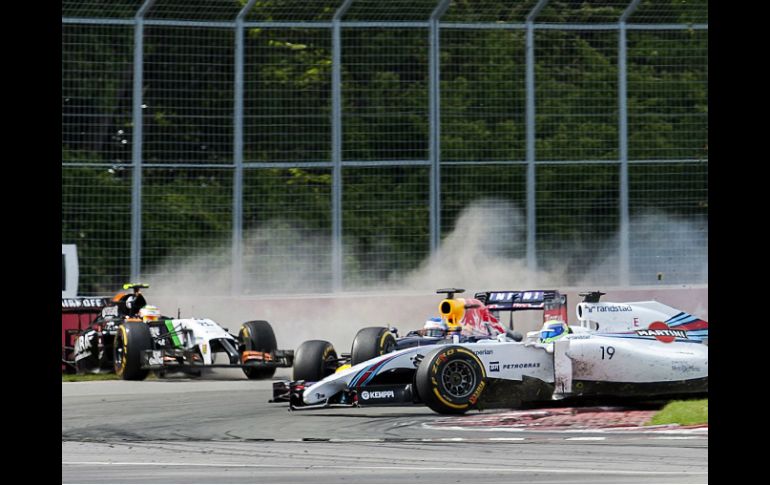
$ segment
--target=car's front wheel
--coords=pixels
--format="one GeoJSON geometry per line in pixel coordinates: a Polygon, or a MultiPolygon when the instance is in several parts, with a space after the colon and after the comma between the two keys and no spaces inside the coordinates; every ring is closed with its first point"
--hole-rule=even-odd
{"type": "Polygon", "coordinates": [[[461,414],[476,406],[483,391],[486,386],[484,366],[480,359],[471,351],[461,346],[449,346],[437,348],[427,353],[417,368],[415,379],[419,396],[427,406],[436,412],[443,414],[461,414]]]}
{"type": "MultiPolygon", "coordinates": [[[[271,326],[267,321],[250,321],[243,324],[239,332],[238,339],[244,350],[264,352],[274,352],[277,348],[277,343],[275,335],[271,326]]],[[[272,378],[276,371],[276,367],[255,368],[257,367],[246,367],[242,369],[244,373],[249,379],[267,379],[272,378]]]]}
{"type": "Polygon", "coordinates": [[[325,377],[334,373],[338,364],[338,356],[332,344],[328,341],[316,340],[311,340],[302,343],[295,351],[293,365],[293,380],[297,381],[301,380],[315,382],[322,380],[325,377]]]}
{"type": "Polygon", "coordinates": [[[389,329],[384,327],[368,327],[359,330],[354,338],[351,351],[351,365],[356,365],[371,359],[391,352],[396,349],[396,339],[389,329]]]}

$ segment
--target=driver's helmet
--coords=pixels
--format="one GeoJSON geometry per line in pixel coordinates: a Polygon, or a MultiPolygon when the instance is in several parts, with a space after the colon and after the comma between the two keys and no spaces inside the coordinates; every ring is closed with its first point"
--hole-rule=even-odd
{"type": "Polygon", "coordinates": [[[154,306],[147,305],[140,309],[139,314],[143,322],[148,322],[160,320],[161,314],[158,308],[154,306]]]}
{"type": "Polygon", "coordinates": [[[442,337],[446,336],[447,330],[447,326],[440,317],[434,317],[427,320],[423,328],[423,335],[427,337],[442,337]]]}
{"type": "Polygon", "coordinates": [[[540,332],[540,343],[550,343],[560,338],[569,333],[569,327],[565,321],[558,319],[552,319],[545,322],[540,332]]]}

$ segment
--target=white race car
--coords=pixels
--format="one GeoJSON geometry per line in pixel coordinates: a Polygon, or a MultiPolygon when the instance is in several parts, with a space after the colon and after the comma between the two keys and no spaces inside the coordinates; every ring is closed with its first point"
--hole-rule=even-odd
{"type": "Polygon", "coordinates": [[[272,377],[277,367],[291,367],[293,358],[293,350],[276,350],[276,340],[270,324],[265,321],[252,321],[242,324],[237,337],[209,318],[164,318],[157,321],[147,322],[126,320],[119,325],[114,340],[114,368],[117,375],[126,380],[143,380],[151,370],[163,376],[167,372],[181,371],[193,375],[200,375],[202,368],[240,367],[249,379],[268,379],[272,377]],[[227,355],[227,361],[221,363],[214,360],[219,352],[227,355]]]}
{"type": "MultiPolygon", "coordinates": [[[[350,367],[346,366],[317,382],[274,382],[274,399],[288,398],[292,410],[326,407],[423,403],[438,413],[459,414],[474,408],[495,407],[518,407],[524,404],[544,404],[555,399],[586,400],[657,399],[703,395],[708,392],[708,322],[655,301],[621,303],[599,302],[602,292],[590,292],[577,306],[578,324],[564,327],[564,335],[555,335],[547,321],[542,331],[531,332],[521,341],[514,341],[507,332],[474,340],[454,335],[437,344],[397,350],[350,367]]],[[[522,296],[534,292],[510,291],[490,291],[476,295],[490,312],[515,311],[522,296]]],[[[472,324],[478,304],[466,305],[463,298],[442,300],[439,309],[444,320],[472,324]]]]}
{"type": "Polygon", "coordinates": [[[122,288],[135,291],[134,295],[120,291],[112,298],[62,299],[62,309],[71,308],[77,313],[79,309],[101,312],[86,329],[70,329],[66,331],[62,362],[80,373],[95,373],[113,371],[123,380],[142,380],[152,371],[159,375],[177,371],[200,376],[203,368],[222,367],[240,367],[249,379],[268,379],[273,376],[277,367],[292,367],[293,350],[278,350],[272,326],[266,321],[258,320],[242,323],[237,335],[230,334],[228,329],[207,318],[174,318],[163,316],[156,307],[147,305],[138,289],[150,287],[143,283],[128,283],[122,288]],[[127,302],[131,296],[141,296],[141,309],[136,313],[130,313],[127,302]],[[218,354],[226,354],[226,362],[216,360],[218,354]],[[77,338],[73,346],[70,339],[77,334],[77,338]]]}

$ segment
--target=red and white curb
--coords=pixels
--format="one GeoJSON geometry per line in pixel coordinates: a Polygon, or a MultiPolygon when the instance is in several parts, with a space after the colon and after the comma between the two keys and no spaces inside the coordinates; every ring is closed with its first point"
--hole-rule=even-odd
{"type": "Polygon", "coordinates": [[[519,431],[533,432],[541,431],[547,432],[604,433],[627,432],[708,436],[708,425],[687,426],[673,425],[662,425],[644,426],[657,411],[652,411],[605,407],[593,407],[591,408],[560,408],[518,411],[489,414],[477,414],[442,418],[422,424],[423,428],[437,430],[477,431],[519,431]]]}

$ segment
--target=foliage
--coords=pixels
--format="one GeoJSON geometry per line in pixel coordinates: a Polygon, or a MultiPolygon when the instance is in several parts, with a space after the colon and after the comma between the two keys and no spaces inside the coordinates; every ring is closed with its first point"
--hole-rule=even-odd
{"type": "MultiPolygon", "coordinates": [[[[145,26],[143,162],[157,164],[143,173],[143,264],[150,265],[230,241],[232,202],[234,32],[230,28],[145,26]],[[205,169],[156,168],[164,164],[207,164],[205,169]]],[[[132,80],[132,26],[63,25],[62,71],[62,241],[79,244],[85,292],[127,277],[131,212],[132,80]]],[[[278,217],[318,234],[331,231],[331,172],[327,169],[292,168],[293,163],[331,161],[331,34],[329,28],[249,28],[246,33],[244,88],[244,161],[286,164],[286,168],[246,169],[244,184],[244,226],[245,232],[278,217]]],[[[524,208],[522,165],[482,165],[486,163],[526,160],[524,37],[522,30],[452,30],[450,21],[441,32],[441,161],[465,163],[461,187],[442,193],[443,237],[449,232],[459,211],[473,200],[495,195],[524,208]]],[[[424,29],[349,29],[342,32],[343,159],[368,161],[427,160],[429,156],[428,35],[424,29]]],[[[560,161],[616,161],[619,154],[617,31],[542,30],[535,33],[537,160],[560,161]]],[[[633,160],[708,160],[708,34],[703,31],[628,31],[629,157],[633,160]]],[[[344,170],[343,228],[349,275],[362,266],[381,276],[411,268],[428,250],[428,173],[422,168],[344,170]]],[[[573,247],[578,262],[595,256],[599,249],[592,241],[610,238],[618,228],[618,170],[616,164],[540,165],[537,170],[538,244],[547,253],[562,247],[573,247]]],[[[651,208],[687,215],[707,215],[707,172],[695,165],[684,165],[669,175],[690,188],[688,199],[678,190],[640,190],[633,197],[631,212],[651,208]]],[[[553,0],[541,14],[544,22],[611,22],[622,12],[624,2],[553,0]]],[[[446,18],[452,20],[521,22],[535,2],[484,2],[484,9],[466,0],[453,2],[446,18]]],[[[642,2],[639,21],[646,21],[644,9],[658,8],[662,23],[691,22],[708,7],[703,1],[668,0],[655,7],[642,2]]],[[[292,20],[277,0],[260,0],[250,20],[292,20]]],[[[313,21],[328,20],[336,3],[308,2],[303,14],[313,21]]],[[[630,172],[632,192],[662,172],[640,167],[630,172]]],[[[88,9],[63,2],[63,14],[93,16],[101,3],[93,1],[88,9]]],[[[130,18],[128,2],[116,2],[109,15],[130,18]]],[[[175,2],[165,10],[183,12],[184,2],[175,2]]],[[[237,11],[243,0],[221,11],[237,11]]]]}
{"type": "Polygon", "coordinates": [[[112,373],[92,374],[86,374],[82,375],[74,374],[66,374],[62,373],[62,382],[85,382],[94,381],[115,380],[119,379],[116,374],[112,373]]]}

